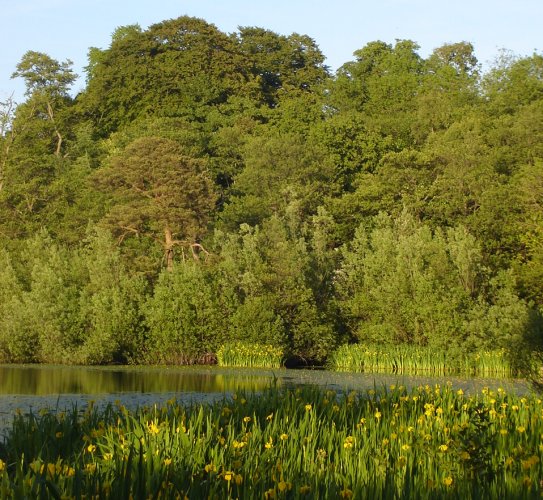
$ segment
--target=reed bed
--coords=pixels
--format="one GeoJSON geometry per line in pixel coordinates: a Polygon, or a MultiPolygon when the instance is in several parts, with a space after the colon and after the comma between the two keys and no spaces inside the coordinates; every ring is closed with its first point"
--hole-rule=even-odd
{"type": "Polygon", "coordinates": [[[338,371],[366,372],[371,373],[425,374],[438,375],[449,375],[456,374],[510,378],[517,374],[511,365],[506,350],[484,351],[458,358],[449,356],[444,352],[439,352],[427,347],[411,346],[407,345],[397,346],[376,346],[356,344],[342,346],[332,353],[328,361],[329,368],[338,371]]]}
{"type": "Polygon", "coordinates": [[[217,353],[218,366],[243,367],[276,368],[282,367],[284,355],[283,349],[268,344],[232,342],[221,345],[217,353]]]}
{"type": "Polygon", "coordinates": [[[390,387],[346,394],[318,388],[282,389],[272,387],[259,394],[238,394],[211,405],[178,406],[173,400],[161,408],[144,408],[132,413],[119,404],[99,411],[91,407],[84,412],[49,413],[17,415],[7,440],[0,449],[0,498],[218,498],[399,498],[420,499],[451,498],[541,498],[542,490],[543,428],[543,405],[539,396],[511,396],[501,389],[468,395],[449,386],[422,386],[409,391],[402,387],[390,387]]]}

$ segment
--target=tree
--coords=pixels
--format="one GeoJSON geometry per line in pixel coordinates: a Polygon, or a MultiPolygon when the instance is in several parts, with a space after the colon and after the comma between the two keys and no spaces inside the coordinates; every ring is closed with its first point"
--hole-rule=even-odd
{"type": "Polygon", "coordinates": [[[72,63],[70,60],[60,63],[46,54],[33,51],[27,51],[17,66],[17,70],[13,73],[12,78],[21,77],[25,80],[26,88],[26,95],[33,98],[38,112],[45,113],[54,129],[57,139],[55,154],[60,155],[63,139],[61,128],[55,115],[57,107],[68,98],[68,90],[77,77],[71,68],[72,63]]]}
{"type": "Polygon", "coordinates": [[[112,195],[112,205],[103,222],[112,228],[122,242],[128,235],[149,236],[162,245],[165,261],[169,271],[173,268],[175,246],[190,248],[196,257],[198,249],[203,248],[199,242],[206,230],[207,223],[214,208],[216,199],[211,181],[207,173],[205,161],[185,155],[184,150],[174,141],[158,137],[142,137],[132,142],[122,153],[111,160],[110,165],[97,171],[95,177],[99,187],[112,195]]]}
{"type": "Polygon", "coordinates": [[[203,20],[186,16],[154,24],[143,31],[136,25],[118,28],[114,34],[110,47],[102,51],[93,50],[89,53],[88,86],[79,99],[81,108],[95,123],[102,134],[106,135],[136,119],[151,116],[185,117],[193,121],[203,123],[211,109],[226,103],[231,96],[240,94],[248,80],[245,62],[235,40],[203,20]]]}
{"type": "Polygon", "coordinates": [[[472,44],[465,42],[446,44],[434,50],[430,57],[424,61],[422,81],[416,97],[417,109],[416,114],[417,118],[412,126],[412,132],[418,143],[423,142],[429,134],[446,128],[456,121],[462,118],[479,100],[478,86],[479,80],[478,64],[472,44]]]}
{"type": "Polygon", "coordinates": [[[218,281],[204,264],[191,261],[175,264],[171,272],[163,271],[160,275],[153,294],[146,304],[146,323],[149,329],[147,352],[148,360],[152,362],[192,364],[210,353],[216,352],[222,342],[228,327],[228,317],[231,310],[228,301],[228,294],[223,294],[218,281]]]}
{"type": "Polygon", "coordinates": [[[325,58],[313,39],[308,36],[295,33],[288,36],[280,35],[272,31],[256,27],[240,27],[238,37],[241,51],[248,59],[248,66],[252,74],[260,84],[263,96],[267,105],[272,107],[276,106],[282,95],[286,95],[292,92],[303,91],[308,92],[328,78],[328,70],[324,63],[325,58]]]}
{"type": "Polygon", "coordinates": [[[478,242],[462,225],[445,231],[440,229],[432,230],[428,225],[417,222],[408,212],[404,212],[394,220],[382,213],[373,220],[374,228],[369,230],[360,225],[353,242],[344,248],[344,260],[336,282],[339,304],[352,335],[361,342],[409,343],[432,346],[441,350],[445,349],[452,355],[480,348],[509,348],[522,337],[523,332],[529,328],[530,312],[527,306],[515,293],[510,273],[499,273],[492,278],[484,265],[478,242]]]}

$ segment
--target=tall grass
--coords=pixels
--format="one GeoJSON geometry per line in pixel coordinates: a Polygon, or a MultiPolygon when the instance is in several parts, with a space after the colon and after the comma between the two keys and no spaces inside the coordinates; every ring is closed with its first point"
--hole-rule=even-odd
{"type": "Polygon", "coordinates": [[[0,494],[2,498],[228,498],[489,498],[539,498],[542,492],[543,404],[537,396],[517,397],[501,390],[468,396],[447,386],[422,386],[408,392],[404,387],[390,387],[360,393],[341,394],[316,388],[288,389],[271,388],[260,394],[239,394],[212,405],[183,407],[172,401],[162,408],[145,408],[133,413],[118,405],[99,411],[91,408],[82,414],[76,410],[63,414],[17,415],[12,430],[0,453],[0,494]]]}
{"type": "Polygon", "coordinates": [[[517,374],[510,363],[505,350],[485,351],[461,357],[451,357],[445,352],[439,351],[426,347],[404,345],[400,346],[376,346],[357,344],[343,345],[333,352],[328,361],[329,368],[334,370],[341,371],[413,374],[422,374],[443,375],[458,374],[500,377],[511,377],[517,374]]]}
{"type": "Polygon", "coordinates": [[[279,368],[282,364],[284,355],[283,349],[266,344],[235,342],[232,342],[221,345],[217,353],[218,366],[247,367],[279,368]]]}

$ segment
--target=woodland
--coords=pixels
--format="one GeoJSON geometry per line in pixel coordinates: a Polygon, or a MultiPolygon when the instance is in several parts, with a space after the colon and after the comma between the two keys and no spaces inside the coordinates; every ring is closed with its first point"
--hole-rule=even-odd
{"type": "Polygon", "coordinates": [[[518,56],[503,50],[483,72],[470,42],[445,43],[423,58],[415,41],[370,42],[333,74],[315,40],[296,33],[286,36],[260,27],[241,27],[231,35],[200,19],[185,16],[149,26],[128,25],[116,29],[106,49],[89,49],[85,87],[75,96],[69,92],[77,77],[70,63],[36,51],[26,52],[12,74],[26,83],[24,102],[4,101],[0,107],[0,362],[97,364],[124,363],[182,364],[209,361],[223,344],[232,340],[276,346],[297,362],[321,364],[342,344],[421,345],[452,358],[487,349],[505,349],[516,362],[543,352],[543,55],[518,56]]]}

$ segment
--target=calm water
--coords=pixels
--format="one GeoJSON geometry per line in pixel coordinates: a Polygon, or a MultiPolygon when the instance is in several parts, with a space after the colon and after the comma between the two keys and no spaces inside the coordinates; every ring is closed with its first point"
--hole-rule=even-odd
{"type": "Polygon", "coordinates": [[[162,404],[173,397],[182,402],[198,402],[211,401],[228,396],[238,390],[257,391],[262,390],[274,382],[283,386],[292,386],[313,384],[339,390],[357,390],[393,384],[411,386],[453,383],[453,387],[469,392],[477,391],[484,387],[495,388],[502,387],[506,390],[525,393],[530,391],[528,384],[522,381],[508,380],[371,374],[358,374],[308,370],[296,370],[238,369],[201,366],[195,367],[87,367],[28,365],[0,365],[0,434],[5,434],[17,409],[26,412],[47,408],[52,410],[70,408],[74,405],[83,409],[91,399],[98,406],[120,401],[130,409],[145,405],[162,404]]]}

